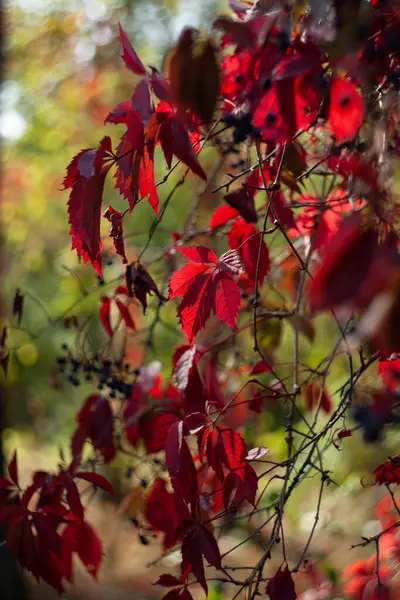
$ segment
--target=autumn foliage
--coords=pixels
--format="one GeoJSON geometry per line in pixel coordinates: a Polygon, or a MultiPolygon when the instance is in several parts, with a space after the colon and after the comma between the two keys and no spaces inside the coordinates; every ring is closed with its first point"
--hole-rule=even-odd
{"type": "MultiPolygon", "coordinates": [[[[102,542],[86,518],[82,489],[113,491],[111,484],[97,470],[124,452],[146,455],[153,469],[150,488],[141,498],[141,508],[133,521],[158,535],[166,552],[178,549],[182,555],[179,573],[163,573],[155,584],[165,589],[164,600],[191,600],[196,586],[208,593],[210,579],[218,578],[243,599],[266,595],[272,600],[351,598],[355,600],[395,600],[400,594],[396,572],[400,563],[399,510],[395,487],[400,484],[400,456],[391,457],[372,472],[369,484],[387,488],[376,514],[382,529],[359,545],[371,545],[371,557],[348,565],[341,581],[333,581],[311,561],[314,527],[304,548],[294,558],[286,549],[285,507],[310,472],[320,481],[320,500],[334,477],[323,465],[323,452],[332,445],[338,453],[352,435],[359,435],[359,444],[378,441],[388,427],[399,422],[397,387],[400,375],[400,276],[398,210],[393,180],[400,147],[399,100],[400,7],[395,0],[312,2],[232,2],[230,14],[218,17],[207,34],[187,27],[164,61],[165,73],[143,63],[120,25],[121,57],[132,80],[133,94],[110,111],[105,124],[122,126],[123,133],[115,148],[109,135],[94,148],[81,150],[68,165],[65,180],[72,250],[102,278],[104,272],[101,230],[105,222],[121,268],[119,281],[99,299],[98,317],[107,340],[105,350],[93,357],[83,353],[65,358],[93,380],[93,392],[82,402],[71,437],[70,452],[53,472],[35,472],[27,488],[20,487],[17,453],[10,459],[7,478],[0,479],[0,516],[7,529],[7,547],[23,567],[61,592],[73,579],[72,558],[75,554],[95,579],[102,561],[102,542]],[[234,572],[220,546],[225,521],[263,511],[264,544],[261,559],[246,570],[234,572]],[[274,448],[251,447],[244,429],[267,410],[275,410],[282,423],[286,458],[277,462],[274,448]],[[172,304],[177,343],[169,364],[159,366],[146,360],[156,326],[172,304]],[[167,211],[174,211],[174,192],[188,182],[186,221],[161,252],[152,249],[152,238],[167,211]],[[315,323],[322,313],[331,322],[331,351],[318,365],[305,364],[300,357],[302,343],[314,344],[315,323]],[[124,235],[124,227],[141,201],[149,204],[155,216],[145,247],[137,249],[124,235]],[[121,330],[128,337],[141,330],[140,310],[148,317],[141,363],[131,364],[125,346],[117,357],[107,353],[121,330]],[[289,368],[278,360],[281,324],[290,325],[293,335],[289,368]],[[335,360],[346,360],[347,380],[338,390],[328,388],[327,380],[335,360]],[[196,222],[204,191],[212,191],[214,203],[206,228],[196,222]],[[124,200],[124,212],[117,211],[103,196],[107,177],[124,200]],[[267,506],[262,498],[270,482],[280,483],[275,499],[267,506]],[[376,388],[362,387],[360,380],[375,369],[379,374],[376,388]],[[160,190],[177,171],[180,176],[165,198],[160,190]],[[213,151],[213,165],[204,157],[213,151]]],[[[12,312],[20,323],[23,318],[23,290],[17,291],[12,312]]],[[[7,370],[7,337],[5,329],[1,339],[2,367],[7,370]]]]}

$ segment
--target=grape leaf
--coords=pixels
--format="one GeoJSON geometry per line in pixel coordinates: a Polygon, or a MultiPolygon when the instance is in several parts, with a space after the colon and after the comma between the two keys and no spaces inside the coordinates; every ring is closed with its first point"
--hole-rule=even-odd
{"type": "Polygon", "coordinates": [[[177,249],[190,261],[173,274],[170,280],[170,299],[179,296],[184,296],[178,308],[178,316],[190,344],[201,328],[202,329],[213,311],[220,320],[235,328],[240,304],[240,291],[232,277],[242,271],[241,262],[237,255],[227,253],[218,260],[214,252],[202,246],[177,249]],[[236,258],[237,266],[232,265],[232,256],[236,258]]]}
{"type": "Polygon", "coordinates": [[[123,52],[121,56],[127,68],[137,75],[146,75],[146,70],[143,64],[137,54],[133,48],[122,27],[119,22],[119,36],[122,47],[123,52]]]}
{"type": "Polygon", "coordinates": [[[269,581],[266,587],[266,592],[269,596],[270,600],[296,600],[297,596],[291,574],[287,566],[286,565],[283,571],[280,566],[272,578],[269,581]]]}
{"type": "Polygon", "coordinates": [[[100,276],[102,274],[101,263],[101,253],[102,245],[100,237],[101,204],[105,178],[111,164],[104,164],[108,154],[112,151],[110,138],[106,136],[101,142],[97,149],[89,149],[83,150],[75,156],[67,168],[67,172],[63,183],[64,189],[71,189],[68,205],[70,232],[72,239],[72,248],[77,251],[78,256],[82,258],[84,263],[90,262],[100,276]]]}

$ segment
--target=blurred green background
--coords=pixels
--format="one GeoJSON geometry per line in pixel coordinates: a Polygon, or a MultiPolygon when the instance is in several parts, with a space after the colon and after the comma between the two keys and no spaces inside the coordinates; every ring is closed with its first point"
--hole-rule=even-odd
{"type": "MultiPolygon", "coordinates": [[[[3,147],[3,164],[1,226],[3,241],[3,319],[10,327],[8,342],[12,349],[7,379],[0,374],[7,389],[6,404],[7,428],[3,435],[9,452],[17,447],[28,470],[39,466],[28,463],[29,454],[35,450],[49,468],[56,459],[59,445],[65,446],[73,429],[76,411],[91,388],[90,382],[74,387],[56,368],[56,357],[63,355],[65,343],[74,353],[75,330],[61,317],[74,316],[88,325],[87,352],[97,353],[107,340],[98,322],[99,296],[113,291],[116,279],[124,270],[112,251],[108,260],[108,222],[103,223],[104,246],[104,283],[100,282],[90,265],[80,265],[69,244],[67,207],[68,193],[61,190],[65,169],[73,156],[83,148],[95,146],[104,135],[109,134],[116,146],[124,126],[102,125],[106,116],[118,103],[129,98],[136,81],[120,60],[118,25],[119,20],[144,63],[161,68],[163,55],[170,49],[184,25],[207,26],[226,5],[214,0],[137,0],[130,2],[107,0],[71,1],[21,0],[6,4],[5,19],[6,72],[1,91],[0,133],[3,147]],[[25,307],[21,329],[11,317],[13,297],[17,287],[25,294],[25,307]],[[91,292],[81,302],[83,290],[91,292]],[[64,312],[76,302],[67,316],[64,312]]],[[[395,454],[400,435],[393,431],[378,445],[365,447],[357,434],[346,442],[341,453],[331,446],[325,463],[342,489],[333,487],[323,523],[339,535],[345,529],[359,536],[362,522],[373,518],[373,511],[367,512],[380,492],[371,490],[365,513],[349,524],[335,521],[335,511],[353,495],[357,504],[361,478],[389,455],[395,454]]],[[[163,248],[185,217],[185,210],[199,183],[192,178],[179,189],[146,255],[149,261],[163,248]]],[[[278,458],[286,451],[283,431],[271,409],[245,431],[250,445],[266,444],[278,458]]],[[[141,249],[154,216],[147,203],[141,203],[124,225],[129,259],[135,258],[134,247],[141,249]]],[[[323,317],[316,324],[316,337],[313,344],[303,339],[302,358],[314,366],[330,353],[334,341],[332,325],[323,317]]],[[[319,482],[311,479],[294,497],[290,517],[306,534],[312,524],[314,505],[308,498],[319,482]]],[[[161,360],[169,376],[171,350],[180,338],[168,327],[159,327],[157,353],[150,352],[147,360],[161,360]]],[[[292,360],[293,329],[284,323],[279,354],[280,361],[292,360]]],[[[327,383],[332,393],[347,379],[347,363],[339,358],[327,383]]],[[[127,206],[113,189],[113,181],[110,177],[106,186],[104,208],[109,204],[120,210],[127,206]]],[[[220,197],[211,195],[202,202],[199,224],[204,225],[220,197]]],[[[161,204],[180,175],[177,171],[159,190],[161,204]]],[[[163,308],[163,317],[171,326],[176,324],[175,305],[163,308]]],[[[201,156],[206,172],[211,169],[216,156],[212,150],[201,156]]],[[[163,267],[158,262],[151,273],[162,281],[163,267]]],[[[156,182],[165,174],[163,163],[159,162],[156,182]]],[[[273,488],[265,503],[274,497],[273,488]]]]}
{"type": "MultiPolygon", "coordinates": [[[[76,316],[81,321],[98,312],[100,294],[112,292],[115,284],[107,285],[124,271],[120,261],[104,259],[104,285],[100,285],[90,266],[79,265],[76,255],[70,251],[67,208],[68,192],[60,191],[66,167],[74,155],[83,148],[95,146],[104,135],[111,135],[115,148],[124,126],[103,125],[104,119],[116,104],[130,97],[137,81],[121,62],[118,35],[119,20],[144,62],[160,68],[164,54],[172,45],[184,24],[208,24],[218,6],[209,0],[200,4],[194,1],[126,2],[93,0],[82,2],[25,1],[8,3],[5,20],[6,70],[1,92],[0,132],[3,144],[2,231],[4,238],[4,318],[9,317],[14,293],[18,286],[26,296],[21,330],[12,321],[8,341],[11,348],[19,348],[11,356],[6,384],[9,390],[7,406],[8,422],[11,428],[35,437],[39,443],[57,439],[71,431],[75,410],[84,397],[85,389],[75,389],[55,373],[55,357],[62,355],[61,346],[72,342],[76,333],[62,321],[49,327],[50,320],[57,321],[76,300],[80,299],[84,288],[92,293],[66,316],[76,316]]],[[[144,245],[154,215],[146,203],[141,203],[125,226],[125,236],[138,248],[144,245]]],[[[177,217],[189,193],[190,183],[174,197],[176,211],[169,211],[150,249],[149,260],[169,239],[169,232],[180,226],[177,217]]],[[[123,211],[127,205],[113,189],[113,179],[109,177],[103,202],[123,211]]],[[[107,339],[95,319],[90,328],[93,354],[107,339]]],[[[161,202],[179,176],[178,172],[160,191],[161,202]]],[[[104,218],[103,229],[105,250],[110,247],[108,236],[109,225],[104,218]]],[[[160,165],[158,176],[166,173],[160,165]]]]}

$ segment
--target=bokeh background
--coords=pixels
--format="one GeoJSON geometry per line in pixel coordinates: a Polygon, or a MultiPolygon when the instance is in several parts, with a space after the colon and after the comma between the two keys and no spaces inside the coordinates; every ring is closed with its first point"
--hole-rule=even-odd
{"type": "MultiPolygon", "coordinates": [[[[4,20],[6,67],[1,93],[0,133],[3,150],[1,201],[1,225],[3,240],[3,318],[11,325],[8,342],[13,349],[6,379],[1,375],[6,392],[5,448],[9,453],[17,447],[22,471],[27,480],[32,470],[56,465],[61,447],[67,450],[76,412],[92,386],[88,381],[76,386],[57,368],[56,359],[75,348],[76,334],[71,317],[85,323],[87,352],[96,353],[107,339],[98,322],[99,297],[111,290],[122,270],[120,262],[113,259],[104,222],[104,281],[99,280],[90,266],[80,265],[70,249],[67,210],[68,193],[61,190],[66,165],[79,150],[96,145],[108,133],[116,143],[122,132],[121,126],[103,126],[108,112],[121,101],[129,98],[136,80],[133,74],[127,71],[119,57],[118,26],[119,20],[144,62],[161,68],[164,55],[172,46],[184,25],[208,27],[217,13],[228,10],[223,0],[137,0],[130,2],[114,0],[22,0],[6,3],[4,20]],[[25,295],[25,309],[21,328],[10,317],[14,292],[19,287],[25,295]]],[[[367,447],[356,433],[339,451],[333,447],[326,453],[328,466],[338,486],[331,485],[322,509],[314,543],[315,555],[331,578],[339,578],[343,566],[360,555],[348,551],[350,544],[359,542],[359,536],[375,533],[374,504],[381,494],[378,489],[362,490],[360,478],[370,478],[374,466],[397,452],[400,434],[391,430],[379,444],[367,447]]],[[[151,585],[157,573],[174,568],[174,556],[148,570],[147,564],[158,557],[160,548],[156,540],[143,547],[132,524],[119,513],[118,502],[129,489],[123,477],[124,465],[117,464],[109,474],[121,494],[114,503],[101,497],[91,504],[91,516],[104,539],[105,563],[98,586],[81,572],[69,598],[157,598],[161,595],[151,585]]],[[[300,548],[314,522],[319,481],[312,478],[300,487],[288,509],[291,537],[288,543],[300,548]]],[[[198,183],[190,180],[174,196],[174,208],[168,211],[148,253],[156,256],[180,222],[198,183]]],[[[279,458],[285,449],[284,436],[272,409],[245,431],[249,445],[265,444],[279,458]]],[[[130,260],[144,244],[154,215],[146,203],[138,205],[125,230],[130,260]]],[[[323,319],[318,322],[314,342],[304,341],[303,357],[315,365],[331,351],[332,339],[330,326],[323,319]]],[[[148,361],[156,359],[167,365],[177,339],[175,332],[175,308],[165,309],[166,326],[159,330],[156,356],[149,352],[148,361]]],[[[234,557],[238,564],[254,565],[263,543],[256,538],[234,557]]],[[[294,333],[284,324],[278,332],[267,332],[280,341],[280,360],[289,357],[294,333]]],[[[339,359],[328,382],[332,393],[346,380],[346,365],[339,359]]],[[[205,194],[200,207],[200,223],[206,223],[219,195],[205,194]]],[[[248,533],[244,524],[230,531],[222,546],[228,548],[248,533]]],[[[106,187],[105,202],[123,210],[124,203],[112,188],[111,178],[106,187]]],[[[48,587],[32,585],[33,598],[56,598],[48,587]]],[[[161,203],[179,176],[179,172],[159,189],[161,203]]],[[[213,151],[202,158],[206,171],[213,166],[213,151]]],[[[212,590],[213,600],[229,597],[216,585],[212,590]]],[[[131,360],[140,359],[140,350],[131,344],[131,360]]],[[[272,501],[273,485],[264,502],[272,501]]],[[[137,318],[145,328],[146,322],[138,312],[137,318]]],[[[162,266],[152,271],[162,277],[162,266]]],[[[164,174],[161,166],[156,181],[164,174]]]]}

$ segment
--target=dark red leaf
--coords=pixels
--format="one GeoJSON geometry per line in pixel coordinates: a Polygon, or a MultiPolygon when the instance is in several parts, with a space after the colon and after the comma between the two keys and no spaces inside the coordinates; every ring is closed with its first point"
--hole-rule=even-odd
{"type": "Polygon", "coordinates": [[[229,470],[233,470],[242,466],[247,453],[246,445],[241,435],[230,428],[225,426],[217,426],[211,431],[207,431],[206,442],[206,455],[209,464],[214,470],[221,482],[224,482],[224,475],[223,466],[229,470]]]}
{"type": "Polygon", "coordinates": [[[180,468],[180,459],[182,444],[184,440],[183,435],[183,421],[178,420],[173,423],[169,430],[165,445],[166,457],[166,465],[171,476],[176,476],[180,468]]]}
{"type": "Polygon", "coordinates": [[[180,586],[182,585],[181,581],[172,575],[167,573],[168,574],[162,574],[154,585],[157,585],[163,587],[169,587],[180,586]]]}
{"type": "Polygon", "coordinates": [[[95,448],[101,453],[105,462],[109,462],[114,458],[116,450],[114,443],[114,422],[112,410],[108,399],[95,394],[87,398],[82,408],[77,416],[78,426],[71,440],[71,446],[72,454],[75,459],[79,459],[82,452],[83,446],[86,440],[90,440],[95,448]]]}
{"type": "Polygon", "coordinates": [[[79,519],[83,519],[84,515],[83,506],[80,497],[78,489],[75,483],[70,479],[66,476],[65,482],[67,501],[69,505],[71,512],[79,519]]]}
{"type": "Polygon", "coordinates": [[[147,307],[147,293],[151,296],[153,292],[158,297],[160,301],[166,301],[166,300],[159,291],[157,286],[147,270],[139,263],[136,264],[132,263],[126,267],[126,282],[130,297],[135,296],[142,305],[144,315],[147,307]]]}
{"type": "Polygon", "coordinates": [[[146,70],[143,64],[136,53],[122,28],[121,24],[119,22],[119,36],[123,51],[121,57],[129,70],[138,75],[146,75],[146,70]]]}
{"type": "Polygon", "coordinates": [[[23,312],[24,302],[24,296],[21,294],[19,289],[17,289],[14,297],[13,304],[13,316],[16,316],[18,321],[18,325],[20,326],[21,324],[23,312]]]}
{"type": "Polygon", "coordinates": [[[57,556],[61,557],[61,547],[62,547],[60,535],[57,533],[57,529],[60,523],[60,519],[55,515],[36,512],[33,516],[33,522],[40,540],[40,543],[44,545],[50,551],[57,556]]]}
{"type": "Polygon", "coordinates": [[[196,525],[185,535],[182,546],[182,556],[183,560],[190,564],[193,573],[197,580],[203,588],[207,595],[208,589],[205,576],[203,561],[203,556],[206,561],[217,569],[221,569],[221,557],[217,543],[211,532],[204,526],[196,525]]]}
{"type": "Polygon", "coordinates": [[[10,478],[14,484],[18,487],[19,487],[18,465],[17,458],[17,452],[15,451],[10,462],[8,466],[8,470],[10,477],[10,478]]]}
{"type": "Polygon", "coordinates": [[[224,196],[224,200],[232,207],[237,210],[240,215],[243,219],[249,223],[256,223],[258,219],[257,213],[255,208],[254,197],[254,193],[249,192],[244,186],[238,190],[229,193],[224,196]]]}
{"type": "Polygon", "coordinates": [[[197,175],[201,178],[206,181],[207,177],[201,166],[193,147],[186,127],[176,118],[172,118],[170,124],[170,131],[173,141],[173,152],[177,158],[183,162],[188,167],[197,175]]]}
{"type": "Polygon", "coordinates": [[[109,235],[113,238],[113,241],[116,252],[121,256],[123,260],[123,264],[126,264],[128,262],[125,254],[124,239],[122,220],[122,214],[119,212],[114,210],[113,207],[109,206],[102,216],[111,223],[111,227],[109,235]]]}
{"type": "MultiPolygon", "coordinates": [[[[85,521],[75,523],[69,523],[66,529],[63,533],[64,544],[63,545],[63,554],[65,562],[70,563],[72,552],[76,552],[89,573],[96,579],[102,558],[102,551],[101,542],[91,525],[85,521]]],[[[71,566],[68,564],[66,570],[69,580],[71,573],[71,566]]]]}
{"type": "Polygon", "coordinates": [[[285,568],[282,572],[281,566],[276,572],[272,578],[271,578],[266,587],[266,592],[269,596],[271,600],[296,600],[297,596],[291,574],[287,566],[285,568]]]}

